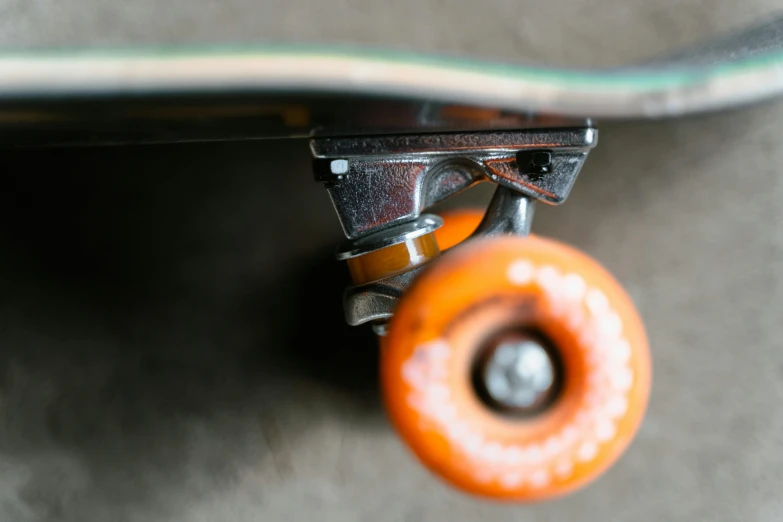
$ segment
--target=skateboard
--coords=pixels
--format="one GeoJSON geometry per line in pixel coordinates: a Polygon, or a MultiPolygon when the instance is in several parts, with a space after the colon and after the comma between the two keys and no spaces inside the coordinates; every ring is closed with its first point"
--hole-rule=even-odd
{"type": "Polygon", "coordinates": [[[380,382],[389,417],[411,452],[435,474],[460,490],[480,496],[515,501],[536,501],[560,496],[590,483],[616,461],[630,443],[644,416],[651,380],[649,348],[642,320],[622,286],[596,261],[567,245],[530,233],[535,205],[564,203],[590,151],[598,144],[598,120],[672,117],[756,103],[783,92],[783,18],[635,67],[598,71],[566,70],[342,48],[280,46],[175,50],[23,52],[0,54],[0,144],[4,147],[110,145],[131,143],[278,138],[309,139],[315,181],[324,185],[347,240],[335,250],[337,260],[345,262],[353,281],[342,296],[346,321],[352,325],[372,325],[381,349],[380,382]],[[464,209],[436,215],[426,210],[480,182],[497,185],[487,209],[464,209]]]}

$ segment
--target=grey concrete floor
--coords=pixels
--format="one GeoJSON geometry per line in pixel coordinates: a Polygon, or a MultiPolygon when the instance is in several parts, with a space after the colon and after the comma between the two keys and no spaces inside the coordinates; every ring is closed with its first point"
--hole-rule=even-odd
{"type": "MultiPolygon", "coordinates": [[[[782,262],[781,184],[783,103],[772,103],[733,112],[678,121],[602,125],[601,138],[567,204],[539,210],[534,230],[572,242],[600,260],[627,286],[645,318],[652,344],[655,381],[648,415],[630,451],[599,482],[565,499],[532,506],[497,505],[462,496],[438,482],[414,462],[388,427],[376,392],[376,352],[369,332],[343,327],[338,303],[347,274],[328,256],[341,235],[327,197],[311,179],[305,142],[156,146],[94,150],[7,151],[0,155],[0,410],[0,521],[71,521],[454,520],[543,521],[734,520],[775,521],[783,518],[783,447],[782,262]]],[[[607,7],[608,1],[491,3],[402,2],[371,8],[357,2],[311,4],[265,2],[254,17],[237,16],[248,7],[237,0],[180,4],[60,2],[0,1],[0,41],[7,46],[239,39],[290,37],[337,39],[529,59],[546,63],[611,64],[669,49],[772,11],[772,2],[628,2],[607,7]],[[368,23],[383,12],[406,19],[400,26],[368,23]],[[309,19],[311,32],[295,24],[309,19]]]]}
{"type": "Polygon", "coordinates": [[[778,0],[629,0],[618,2],[611,0],[399,0],[391,1],[363,0],[138,0],[121,2],[108,0],[0,0],[0,47],[5,48],[35,47],[108,46],[261,42],[325,42],[442,53],[556,65],[590,66],[623,64],[665,52],[759,20],[783,9],[778,0]]]}

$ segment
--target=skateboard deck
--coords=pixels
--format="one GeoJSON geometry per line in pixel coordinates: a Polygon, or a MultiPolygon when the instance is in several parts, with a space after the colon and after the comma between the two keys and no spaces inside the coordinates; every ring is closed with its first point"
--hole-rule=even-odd
{"type": "Polygon", "coordinates": [[[0,141],[8,145],[202,140],[502,129],[582,125],[592,119],[662,118],[728,108],[767,99],[783,92],[783,18],[778,18],[677,53],[634,66],[604,70],[560,69],[377,50],[314,46],[284,46],[4,52],[0,57],[0,141]]]}

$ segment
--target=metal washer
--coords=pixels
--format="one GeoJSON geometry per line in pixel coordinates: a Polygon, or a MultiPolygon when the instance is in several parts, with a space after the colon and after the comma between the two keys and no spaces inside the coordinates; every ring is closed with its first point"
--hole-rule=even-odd
{"type": "Polygon", "coordinates": [[[391,246],[409,241],[433,232],[443,225],[443,220],[438,216],[430,214],[423,214],[414,220],[397,225],[343,244],[338,249],[335,256],[338,260],[346,260],[373,252],[391,246]]]}

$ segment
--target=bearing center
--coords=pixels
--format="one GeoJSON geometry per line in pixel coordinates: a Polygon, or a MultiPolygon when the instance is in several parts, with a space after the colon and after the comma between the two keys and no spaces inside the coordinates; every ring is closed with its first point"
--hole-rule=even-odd
{"type": "Polygon", "coordinates": [[[530,414],[538,412],[553,401],[559,390],[561,378],[560,362],[553,357],[553,351],[542,337],[523,331],[514,331],[497,336],[489,342],[480,355],[474,378],[474,383],[480,396],[492,406],[501,410],[521,414],[530,414]]]}

